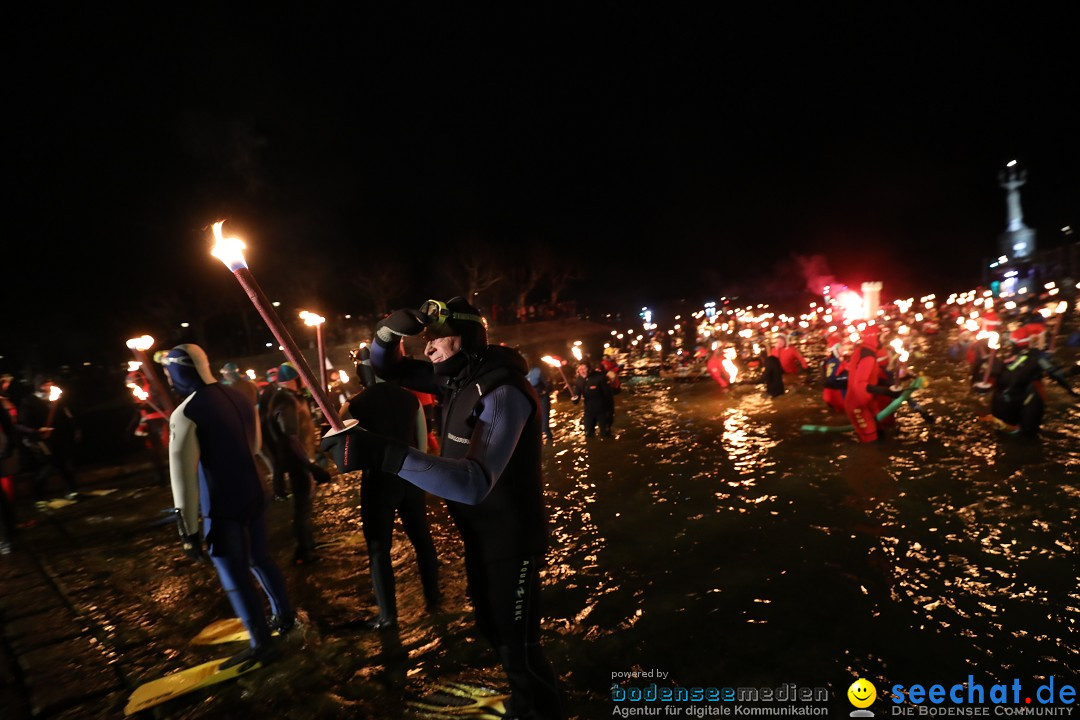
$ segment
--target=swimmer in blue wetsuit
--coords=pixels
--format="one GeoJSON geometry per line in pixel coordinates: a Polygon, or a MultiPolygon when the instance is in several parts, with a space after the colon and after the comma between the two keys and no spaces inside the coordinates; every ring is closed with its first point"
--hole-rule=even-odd
{"type": "Polygon", "coordinates": [[[269,662],[280,652],[271,639],[272,629],[284,633],[295,625],[295,613],[288,599],[282,572],[269,554],[264,517],[265,495],[253,457],[257,443],[255,408],[241,392],[216,382],[204,351],[198,345],[184,344],[170,350],[163,362],[169,382],[185,398],[170,418],[170,475],[184,551],[193,558],[201,557],[204,536],[209,555],[235,612],[250,634],[250,647],[223,663],[221,669],[241,663],[269,662]],[[273,617],[268,621],[251,575],[256,578],[268,598],[273,617]],[[200,508],[203,519],[203,533],[199,531],[200,508]]]}

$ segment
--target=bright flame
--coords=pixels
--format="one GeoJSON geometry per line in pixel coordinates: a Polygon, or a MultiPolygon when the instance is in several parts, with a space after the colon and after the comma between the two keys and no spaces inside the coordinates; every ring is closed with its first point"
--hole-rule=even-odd
{"type": "Polygon", "coordinates": [[[148,335],[144,335],[137,338],[134,338],[127,340],[126,345],[129,349],[140,351],[145,351],[150,349],[154,344],[154,338],[148,335]]]}
{"type": "Polygon", "coordinates": [[[305,325],[312,327],[320,325],[325,322],[325,318],[317,314],[306,311],[301,311],[298,316],[305,321],[305,325]]]}
{"type": "Polygon", "coordinates": [[[892,347],[897,353],[901,353],[903,350],[903,340],[900,338],[895,338],[890,343],[892,347]]]}
{"type": "Polygon", "coordinates": [[[133,396],[140,401],[146,401],[149,396],[147,392],[140,387],[132,385],[131,387],[133,396]]]}
{"type": "Polygon", "coordinates": [[[257,381],[257,375],[254,369],[249,369],[245,371],[246,376],[252,381],[257,381]]]}
{"type": "Polygon", "coordinates": [[[1068,305],[1067,301],[1060,301],[1056,307],[1054,311],[1056,314],[1060,314],[1064,313],[1067,309],[1068,305]]]}
{"type": "Polygon", "coordinates": [[[341,383],[344,384],[348,383],[350,380],[350,378],[346,371],[343,370],[339,372],[339,378],[341,383]]]}
{"type": "Polygon", "coordinates": [[[572,353],[576,360],[581,361],[583,357],[582,351],[579,346],[575,345],[572,349],[572,353]]]}
{"type": "Polygon", "coordinates": [[[850,290],[846,290],[837,297],[837,303],[841,306],[843,315],[845,319],[852,319],[865,318],[866,311],[863,299],[858,293],[850,290]]]}
{"type": "Polygon", "coordinates": [[[724,350],[724,358],[722,361],[722,365],[727,373],[729,378],[729,382],[734,383],[738,374],[738,369],[733,361],[737,354],[735,348],[729,347],[724,350]]]}
{"type": "Polygon", "coordinates": [[[555,357],[548,355],[546,355],[541,358],[541,361],[550,366],[555,367],[561,367],[561,361],[555,357]]]}
{"type": "Polygon", "coordinates": [[[213,231],[215,239],[215,244],[211,251],[212,255],[220,260],[233,272],[248,267],[242,251],[246,248],[242,240],[235,238],[224,238],[221,229],[224,221],[219,221],[213,224],[213,231]]]}
{"type": "Polygon", "coordinates": [[[58,400],[62,394],[62,390],[57,386],[53,385],[50,390],[49,401],[54,402],[58,400]]]}
{"type": "Polygon", "coordinates": [[[988,344],[988,348],[993,349],[999,348],[999,333],[995,332],[987,332],[988,344]]]}
{"type": "Polygon", "coordinates": [[[142,361],[128,361],[127,372],[129,373],[134,372],[140,369],[142,365],[142,361]]]}

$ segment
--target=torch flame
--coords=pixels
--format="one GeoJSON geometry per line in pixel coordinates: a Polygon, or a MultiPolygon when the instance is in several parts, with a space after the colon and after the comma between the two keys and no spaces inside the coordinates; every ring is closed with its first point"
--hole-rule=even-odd
{"type": "Polygon", "coordinates": [[[576,360],[581,361],[583,356],[581,349],[577,344],[572,349],[572,353],[576,360]]]}
{"type": "Polygon", "coordinates": [[[866,318],[866,310],[863,298],[857,293],[851,290],[847,290],[839,294],[836,300],[841,307],[844,318],[849,320],[866,318]]]}
{"type": "Polygon", "coordinates": [[[890,343],[894,350],[898,353],[903,353],[903,340],[900,338],[895,338],[890,343]]]}
{"type": "Polygon", "coordinates": [[[252,381],[256,381],[257,375],[254,369],[249,369],[245,371],[246,376],[252,381]]]}
{"type": "Polygon", "coordinates": [[[995,332],[987,332],[988,344],[988,349],[999,349],[999,333],[995,332]]]}
{"type": "Polygon", "coordinates": [[[548,355],[546,355],[541,358],[541,361],[553,367],[561,367],[561,361],[555,357],[548,355]]]}
{"type": "Polygon", "coordinates": [[[57,386],[53,385],[50,390],[49,401],[54,402],[58,400],[62,394],[62,390],[57,386]]]}
{"type": "Polygon", "coordinates": [[[127,370],[128,373],[136,372],[140,369],[142,365],[142,361],[128,361],[127,370]]]}
{"type": "Polygon", "coordinates": [[[734,383],[738,374],[738,368],[733,361],[737,354],[736,350],[732,346],[724,349],[724,358],[721,363],[728,376],[730,383],[734,383]]]}
{"type": "Polygon", "coordinates": [[[224,221],[219,221],[213,224],[213,231],[215,239],[215,244],[211,251],[212,255],[220,260],[233,272],[248,267],[242,251],[247,247],[239,238],[223,238],[221,227],[224,221]]]}
{"type": "Polygon", "coordinates": [[[339,372],[339,377],[341,384],[345,384],[349,382],[350,378],[346,371],[343,370],[339,372]]]}
{"type": "Polygon", "coordinates": [[[129,349],[146,352],[145,351],[150,349],[154,344],[154,338],[148,335],[144,335],[137,338],[134,338],[127,340],[126,345],[129,349]]]}
{"type": "Polygon", "coordinates": [[[310,327],[314,327],[320,325],[325,322],[325,318],[317,314],[306,311],[300,311],[299,317],[304,320],[305,324],[310,327]]]}
{"type": "Polygon", "coordinates": [[[132,393],[135,398],[140,401],[146,401],[149,396],[147,392],[140,387],[132,385],[131,387],[132,393]]]}

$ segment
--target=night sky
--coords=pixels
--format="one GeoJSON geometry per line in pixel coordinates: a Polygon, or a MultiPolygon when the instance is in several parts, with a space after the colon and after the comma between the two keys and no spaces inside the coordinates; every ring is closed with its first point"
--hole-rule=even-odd
{"type": "Polygon", "coordinates": [[[996,173],[1014,157],[1030,172],[1023,194],[1025,216],[1044,247],[1066,243],[1060,228],[1080,225],[1080,88],[1074,12],[966,5],[964,14],[918,13],[902,5],[860,16],[818,5],[797,14],[770,5],[754,16],[719,5],[708,13],[624,4],[520,10],[441,8],[345,13],[247,3],[211,11],[174,7],[104,15],[101,6],[54,7],[9,26],[9,210],[5,248],[5,331],[0,338],[3,370],[29,361],[46,365],[125,355],[122,341],[198,304],[226,308],[247,302],[233,280],[208,253],[209,224],[218,218],[249,243],[248,261],[269,295],[331,312],[365,312],[359,278],[393,265],[405,268],[395,302],[408,305],[461,290],[450,280],[464,254],[483,253],[524,266],[535,251],[575,263],[581,278],[564,293],[594,312],[622,311],[684,298],[697,302],[725,294],[805,290],[794,255],[815,256],[843,283],[882,278],[891,293],[965,289],[980,278],[982,258],[995,256],[1006,209],[996,173]]]}

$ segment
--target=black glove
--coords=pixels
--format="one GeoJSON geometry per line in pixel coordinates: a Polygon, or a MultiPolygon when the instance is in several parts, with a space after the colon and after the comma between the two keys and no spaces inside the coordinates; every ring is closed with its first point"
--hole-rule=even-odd
{"type": "Polygon", "coordinates": [[[197,533],[187,535],[182,535],[181,538],[183,550],[188,557],[194,560],[201,560],[205,559],[205,555],[203,551],[201,534],[197,533]]]}
{"type": "Polygon", "coordinates": [[[427,327],[424,318],[417,310],[409,309],[400,309],[394,311],[376,325],[375,332],[376,338],[384,344],[395,343],[401,336],[412,336],[420,334],[427,327]]]}
{"type": "Polygon", "coordinates": [[[408,447],[403,443],[368,431],[355,425],[342,432],[323,438],[320,449],[324,452],[329,453],[341,472],[352,472],[358,470],[376,469],[393,474],[399,472],[403,464],[408,447]]]}
{"type": "Polygon", "coordinates": [[[867,390],[870,394],[889,397],[894,399],[900,397],[903,391],[902,389],[894,389],[888,386],[872,385],[867,385],[867,390]]]}

